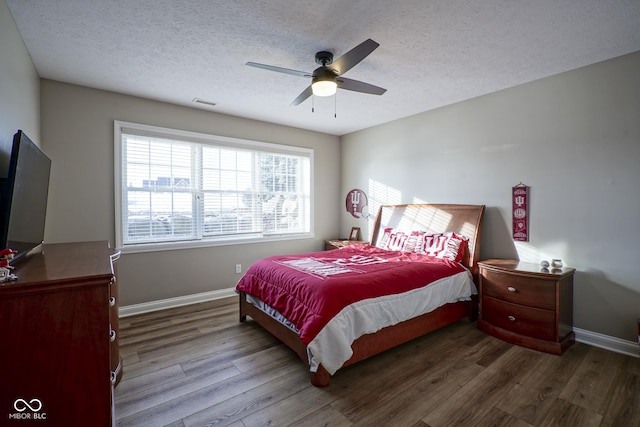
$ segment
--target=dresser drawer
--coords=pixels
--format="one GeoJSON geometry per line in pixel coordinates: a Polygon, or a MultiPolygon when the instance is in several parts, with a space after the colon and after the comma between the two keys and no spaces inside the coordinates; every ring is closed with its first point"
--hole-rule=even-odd
{"type": "Polygon", "coordinates": [[[483,270],[481,279],[483,290],[483,295],[490,296],[505,301],[548,310],[556,310],[556,291],[555,282],[543,279],[538,279],[527,277],[522,277],[512,274],[506,274],[489,270],[483,270]]]}
{"type": "Polygon", "coordinates": [[[482,296],[482,319],[496,326],[519,334],[541,339],[554,341],[557,339],[556,332],[556,317],[554,311],[524,306],[506,302],[490,297],[482,296]]]}

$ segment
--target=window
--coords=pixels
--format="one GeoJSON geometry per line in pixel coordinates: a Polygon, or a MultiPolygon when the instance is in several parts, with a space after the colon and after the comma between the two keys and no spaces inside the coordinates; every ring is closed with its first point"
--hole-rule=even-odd
{"type": "Polygon", "coordinates": [[[162,244],[174,247],[235,243],[310,236],[312,232],[312,210],[311,183],[313,160],[313,151],[309,149],[187,132],[115,121],[116,243],[119,247],[135,246],[140,247],[162,244]]]}

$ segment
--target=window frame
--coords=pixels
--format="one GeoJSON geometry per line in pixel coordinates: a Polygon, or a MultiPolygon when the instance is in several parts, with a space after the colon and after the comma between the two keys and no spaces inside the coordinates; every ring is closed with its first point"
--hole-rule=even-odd
{"type": "Polygon", "coordinates": [[[215,135],[122,121],[114,119],[114,177],[115,209],[115,237],[116,247],[126,253],[147,252],[205,247],[249,244],[268,241],[282,241],[314,238],[314,150],[309,148],[215,135]],[[172,241],[133,243],[124,244],[123,204],[122,133],[144,136],[171,139],[184,142],[265,152],[272,154],[296,155],[309,158],[309,210],[309,231],[286,234],[268,234],[244,236],[238,234],[212,237],[204,237],[198,240],[172,241]]]}

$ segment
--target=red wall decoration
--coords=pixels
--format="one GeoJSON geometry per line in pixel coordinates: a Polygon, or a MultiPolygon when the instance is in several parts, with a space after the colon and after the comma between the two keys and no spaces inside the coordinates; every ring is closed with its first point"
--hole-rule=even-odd
{"type": "Polygon", "coordinates": [[[521,183],[512,188],[512,202],[513,236],[513,240],[518,241],[529,242],[528,213],[528,191],[529,187],[521,183]]]}
{"type": "Polygon", "coordinates": [[[349,191],[346,197],[346,209],[350,214],[356,218],[364,218],[363,209],[368,205],[367,197],[364,191],[359,189],[354,189],[349,191]]]}

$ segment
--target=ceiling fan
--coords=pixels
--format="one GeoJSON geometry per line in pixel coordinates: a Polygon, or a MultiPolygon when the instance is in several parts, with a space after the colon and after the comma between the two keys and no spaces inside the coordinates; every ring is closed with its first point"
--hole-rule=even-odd
{"type": "Polygon", "coordinates": [[[364,59],[380,45],[369,38],[334,61],[332,52],[320,51],[315,54],[315,62],[321,65],[311,73],[247,61],[246,65],[267,70],[308,78],[312,78],[312,84],[308,87],[292,102],[292,106],[297,106],[312,95],[321,96],[330,96],[336,93],[337,88],[369,94],[381,95],[386,92],[386,89],[367,83],[343,77],[341,76],[364,59]]]}

